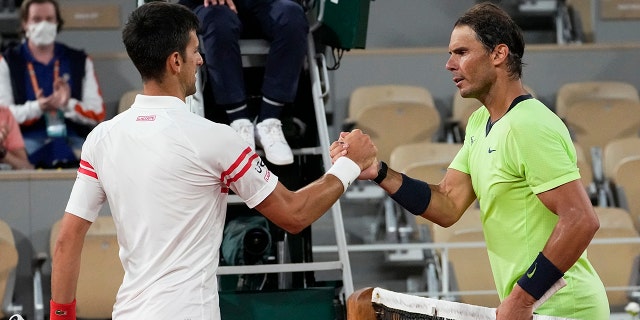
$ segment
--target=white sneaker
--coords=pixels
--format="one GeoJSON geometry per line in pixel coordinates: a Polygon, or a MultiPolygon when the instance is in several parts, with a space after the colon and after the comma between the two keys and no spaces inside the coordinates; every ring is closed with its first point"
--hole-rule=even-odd
{"type": "Polygon", "coordinates": [[[255,134],[257,144],[263,148],[267,160],[271,163],[277,165],[285,165],[293,163],[293,154],[286,140],[282,131],[282,125],[280,120],[274,118],[270,118],[262,121],[256,125],[255,134]]]}
{"type": "Polygon", "coordinates": [[[234,129],[241,137],[245,142],[247,142],[252,149],[255,150],[255,146],[254,125],[250,120],[246,119],[239,119],[231,122],[230,127],[234,129]]]}

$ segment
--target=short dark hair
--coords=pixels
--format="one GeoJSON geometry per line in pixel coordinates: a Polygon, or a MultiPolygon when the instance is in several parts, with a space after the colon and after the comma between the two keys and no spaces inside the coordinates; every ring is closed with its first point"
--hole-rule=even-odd
{"type": "Polygon", "coordinates": [[[522,58],[524,54],[525,43],[523,37],[522,30],[505,11],[493,3],[486,2],[475,5],[462,15],[455,23],[454,27],[465,25],[470,27],[476,34],[479,40],[490,53],[498,44],[505,44],[509,49],[509,55],[507,59],[507,67],[512,77],[522,78],[522,58]]]}
{"type": "Polygon", "coordinates": [[[49,3],[53,4],[55,9],[56,19],[58,23],[57,31],[60,32],[64,23],[61,13],[59,3],[55,0],[26,0],[22,2],[20,10],[21,21],[26,22],[29,17],[29,9],[32,4],[42,4],[49,3]]]}
{"type": "Polygon", "coordinates": [[[140,74],[143,80],[152,79],[160,80],[164,74],[166,60],[172,53],[177,52],[184,57],[190,40],[191,31],[198,31],[199,23],[197,16],[185,6],[166,2],[157,1],[147,3],[139,7],[131,13],[122,32],[122,37],[127,53],[140,74]]]}

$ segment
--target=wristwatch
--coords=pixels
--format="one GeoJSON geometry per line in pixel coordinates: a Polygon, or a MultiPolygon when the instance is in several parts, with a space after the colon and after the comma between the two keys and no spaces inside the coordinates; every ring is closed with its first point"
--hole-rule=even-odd
{"type": "Polygon", "coordinates": [[[376,183],[379,184],[386,178],[387,174],[388,168],[387,164],[383,161],[380,161],[380,166],[378,171],[378,175],[372,180],[376,183]]]}

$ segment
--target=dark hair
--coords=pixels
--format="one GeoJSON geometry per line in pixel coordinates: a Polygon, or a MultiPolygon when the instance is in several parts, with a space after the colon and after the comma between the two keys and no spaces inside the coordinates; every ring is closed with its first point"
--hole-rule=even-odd
{"type": "Polygon", "coordinates": [[[509,55],[507,58],[507,67],[511,77],[518,78],[522,77],[522,59],[524,52],[525,43],[523,37],[522,30],[503,9],[492,3],[488,2],[484,2],[476,5],[471,8],[458,19],[453,27],[464,25],[469,26],[476,34],[479,40],[490,53],[498,44],[505,44],[509,49],[509,55]]]}
{"type": "Polygon", "coordinates": [[[190,33],[199,29],[198,17],[183,5],[157,1],[144,4],[131,13],[122,32],[122,37],[127,53],[140,74],[143,80],[152,79],[160,80],[164,74],[166,58],[176,51],[184,58],[190,39],[190,33]]]}
{"type": "Polygon", "coordinates": [[[20,9],[21,21],[26,23],[29,17],[29,9],[32,4],[42,4],[49,3],[53,4],[55,9],[56,19],[58,23],[57,31],[60,32],[64,23],[58,2],[55,0],[26,0],[22,2],[20,9]]]}

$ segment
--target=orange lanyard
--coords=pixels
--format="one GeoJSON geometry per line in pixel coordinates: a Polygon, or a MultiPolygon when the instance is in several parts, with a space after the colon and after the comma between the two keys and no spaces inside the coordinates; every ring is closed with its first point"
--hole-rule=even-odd
{"type": "MultiPolygon", "coordinates": [[[[30,62],[28,62],[27,66],[34,93],[37,97],[38,93],[40,90],[40,85],[39,87],[37,76],[36,76],[33,64],[30,62]]],[[[55,84],[57,81],[59,77],[59,73],[60,65],[59,60],[54,61],[54,78],[53,83],[55,84]]]]}

